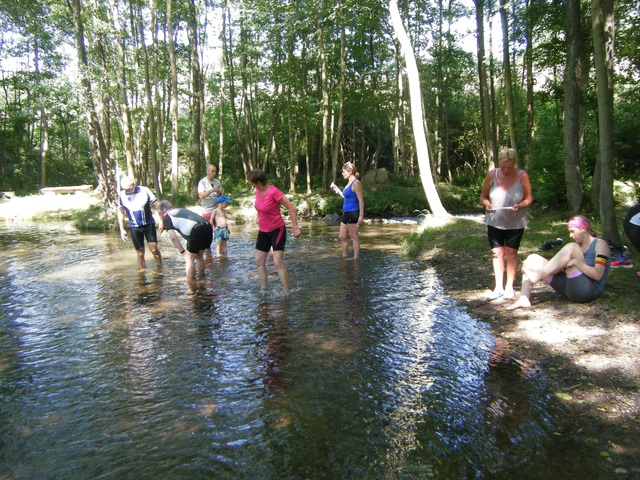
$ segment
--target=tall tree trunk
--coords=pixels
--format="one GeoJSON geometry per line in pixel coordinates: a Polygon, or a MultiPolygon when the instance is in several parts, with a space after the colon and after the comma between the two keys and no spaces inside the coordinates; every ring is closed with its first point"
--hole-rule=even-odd
{"type": "Polygon", "coordinates": [[[94,104],[92,88],[88,75],[89,64],[85,45],[84,26],[82,19],[82,7],[81,0],[71,0],[70,6],[72,10],[75,30],[77,50],[87,125],[87,130],[94,171],[97,181],[99,190],[107,212],[115,213],[117,208],[117,195],[114,169],[109,164],[108,153],[94,104]]]}
{"type": "Polygon", "coordinates": [[[613,135],[613,72],[614,50],[614,23],[613,0],[592,0],[592,18],[594,45],[594,59],[596,75],[596,84],[598,96],[598,117],[601,170],[601,182],[599,203],[603,237],[617,243],[621,243],[617,226],[613,193],[614,167],[615,161],[613,135]]]}
{"type": "Polygon", "coordinates": [[[340,55],[340,74],[338,116],[338,124],[335,132],[332,159],[332,181],[335,181],[337,177],[338,167],[338,158],[341,147],[341,139],[344,120],[344,97],[346,62],[345,33],[345,27],[343,24],[341,32],[340,55]]]}
{"type": "Polygon", "coordinates": [[[110,3],[111,20],[117,37],[116,42],[118,55],[117,60],[118,73],[117,78],[118,89],[120,94],[120,107],[121,111],[120,119],[120,123],[124,141],[124,151],[128,173],[141,180],[139,173],[136,169],[132,135],[133,131],[132,121],[130,111],[126,82],[125,51],[126,53],[125,42],[126,33],[122,28],[116,2],[112,0],[110,3]]]}
{"type": "Polygon", "coordinates": [[[170,112],[172,128],[171,141],[171,191],[172,195],[177,194],[178,190],[178,97],[179,93],[178,89],[177,70],[173,25],[172,4],[172,0],[167,0],[167,18],[168,40],[171,74],[171,101],[170,112]]]}
{"type": "Polygon", "coordinates": [[[223,25],[223,31],[222,35],[223,41],[223,49],[225,61],[225,70],[227,74],[229,89],[229,105],[230,105],[237,147],[239,151],[245,176],[253,169],[253,162],[250,150],[247,142],[242,142],[242,138],[240,126],[240,121],[237,110],[236,103],[235,80],[235,71],[233,63],[232,32],[228,26],[230,23],[230,8],[227,0],[224,2],[223,25]]]}
{"type": "Polygon", "coordinates": [[[488,86],[484,38],[484,0],[474,0],[476,8],[477,38],[478,58],[478,67],[480,91],[481,113],[487,159],[487,164],[489,169],[493,168],[495,162],[494,153],[496,141],[492,125],[492,120],[490,99],[488,86]]]}
{"type": "Polygon", "coordinates": [[[525,145],[523,158],[524,162],[523,167],[528,168],[529,163],[531,156],[531,151],[533,146],[534,118],[534,86],[533,63],[533,23],[532,0],[526,0],[526,14],[525,37],[526,46],[525,47],[525,60],[524,58],[526,73],[526,94],[527,116],[525,139],[525,145]]]}
{"type": "Polygon", "coordinates": [[[434,216],[439,217],[445,217],[449,215],[441,203],[431,172],[427,143],[422,120],[422,100],[420,88],[420,82],[418,70],[412,47],[403,25],[399,12],[396,0],[390,0],[389,5],[391,20],[397,38],[403,49],[409,82],[412,122],[417,156],[424,190],[430,207],[434,216]]]}
{"type": "Polygon", "coordinates": [[[503,74],[505,89],[505,101],[509,126],[510,146],[517,151],[517,147],[516,128],[514,110],[514,98],[512,80],[510,54],[510,42],[508,14],[506,0],[500,0],[500,14],[502,26],[503,46],[503,74]]]}
{"type": "Polygon", "coordinates": [[[583,66],[581,62],[582,58],[580,52],[583,47],[581,39],[580,10],[580,0],[565,0],[565,11],[567,52],[564,87],[565,91],[564,106],[564,126],[563,130],[564,142],[564,168],[567,198],[569,211],[572,215],[578,213],[582,208],[584,200],[584,188],[580,168],[580,131],[581,95],[579,80],[583,66]]]}
{"type": "Polygon", "coordinates": [[[151,18],[151,25],[153,52],[153,70],[154,106],[154,118],[159,119],[155,123],[157,132],[154,137],[157,141],[157,179],[154,183],[157,189],[157,193],[162,194],[164,190],[164,167],[165,163],[164,142],[164,119],[162,105],[163,105],[162,96],[160,93],[159,68],[159,44],[158,40],[157,5],[157,0],[150,0],[151,18]]]}
{"type": "Polygon", "coordinates": [[[328,84],[328,68],[323,36],[324,32],[321,26],[319,17],[316,16],[317,35],[319,56],[320,56],[321,80],[320,84],[321,89],[323,113],[322,130],[322,166],[323,170],[322,175],[322,192],[326,193],[328,186],[329,154],[329,126],[330,110],[328,84]]]}
{"type": "MultiPolygon", "coordinates": [[[[147,113],[149,125],[149,147],[151,158],[151,169],[152,175],[151,184],[154,189],[159,192],[158,164],[157,153],[157,142],[156,119],[154,108],[153,92],[151,84],[150,71],[150,64],[148,50],[145,39],[143,20],[142,4],[139,2],[137,16],[140,39],[143,55],[145,88],[147,113]]],[[[157,27],[153,22],[149,27],[154,31],[157,27]]],[[[152,17],[155,18],[155,13],[152,17]]]]}
{"type": "Polygon", "coordinates": [[[193,167],[192,194],[197,197],[197,187],[202,174],[201,154],[202,150],[201,142],[202,134],[202,112],[201,114],[202,94],[201,75],[198,48],[198,24],[195,0],[189,0],[189,17],[188,21],[189,29],[189,37],[191,57],[192,90],[193,126],[193,167]]]}
{"type": "Polygon", "coordinates": [[[404,154],[403,153],[403,130],[404,126],[403,79],[401,64],[400,51],[397,42],[394,46],[395,79],[396,89],[394,111],[393,142],[393,173],[406,175],[404,154]]]}
{"type": "MultiPolygon", "coordinates": [[[[41,96],[40,101],[41,102],[40,109],[41,139],[40,163],[41,173],[41,178],[40,183],[41,187],[46,187],[47,179],[47,157],[49,149],[49,130],[48,117],[45,103],[41,96]]],[[[37,85],[41,85],[41,79],[39,61],[40,51],[37,36],[34,42],[34,65],[37,85]]]]}
{"type": "Polygon", "coordinates": [[[223,179],[223,167],[224,149],[225,139],[224,135],[225,129],[224,130],[225,110],[225,96],[224,92],[225,84],[224,59],[221,63],[222,69],[220,76],[219,110],[219,124],[218,135],[219,139],[218,152],[218,178],[223,179]]]}

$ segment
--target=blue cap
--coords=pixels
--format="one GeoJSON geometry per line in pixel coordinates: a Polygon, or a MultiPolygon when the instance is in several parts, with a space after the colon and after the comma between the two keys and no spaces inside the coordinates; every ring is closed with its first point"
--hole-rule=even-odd
{"type": "Polygon", "coordinates": [[[221,195],[217,197],[217,201],[216,203],[226,202],[227,203],[232,203],[232,200],[227,197],[228,196],[221,195]]]}

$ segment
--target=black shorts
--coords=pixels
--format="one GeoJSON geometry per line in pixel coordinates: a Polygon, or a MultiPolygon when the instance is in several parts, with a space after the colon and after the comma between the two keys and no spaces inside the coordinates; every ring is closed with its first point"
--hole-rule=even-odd
{"type": "Polygon", "coordinates": [[[492,226],[487,226],[489,244],[491,249],[505,246],[518,251],[524,232],[524,228],[520,229],[505,230],[496,228],[492,226]]]}
{"type": "Polygon", "coordinates": [[[625,218],[623,222],[623,227],[626,234],[629,239],[635,248],[640,252],[640,226],[630,223],[631,218],[640,211],[640,204],[636,204],[630,209],[625,218]]]}
{"type": "Polygon", "coordinates": [[[144,240],[146,237],[147,243],[157,243],[157,239],[156,224],[149,224],[144,226],[138,227],[134,227],[130,229],[130,233],[134,246],[136,250],[144,250],[144,240]]]}
{"type": "Polygon", "coordinates": [[[200,222],[193,227],[187,243],[186,250],[192,253],[196,254],[203,250],[209,249],[213,239],[213,226],[208,222],[200,222]]]}
{"type": "Polygon", "coordinates": [[[274,251],[284,251],[286,242],[286,229],[284,225],[270,232],[265,232],[259,231],[256,241],[256,249],[263,252],[268,252],[272,247],[274,251]]]}
{"type": "Polygon", "coordinates": [[[357,224],[359,216],[359,211],[352,211],[350,212],[344,212],[341,222],[344,224],[357,224]]]}

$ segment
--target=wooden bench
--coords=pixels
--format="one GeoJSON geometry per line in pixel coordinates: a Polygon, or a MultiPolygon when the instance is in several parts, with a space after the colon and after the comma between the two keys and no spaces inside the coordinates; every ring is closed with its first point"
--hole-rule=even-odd
{"type": "Polygon", "coordinates": [[[90,185],[81,185],[79,186],[50,187],[41,188],[40,193],[45,195],[50,194],[58,195],[76,193],[90,193],[94,188],[90,185]]]}

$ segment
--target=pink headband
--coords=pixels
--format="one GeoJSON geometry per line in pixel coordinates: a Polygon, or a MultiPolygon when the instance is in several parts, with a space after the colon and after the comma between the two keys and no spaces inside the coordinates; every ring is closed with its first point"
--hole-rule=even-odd
{"type": "Polygon", "coordinates": [[[581,228],[586,230],[590,230],[590,226],[589,225],[585,220],[580,217],[572,217],[567,224],[568,228],[581,228]]]}

